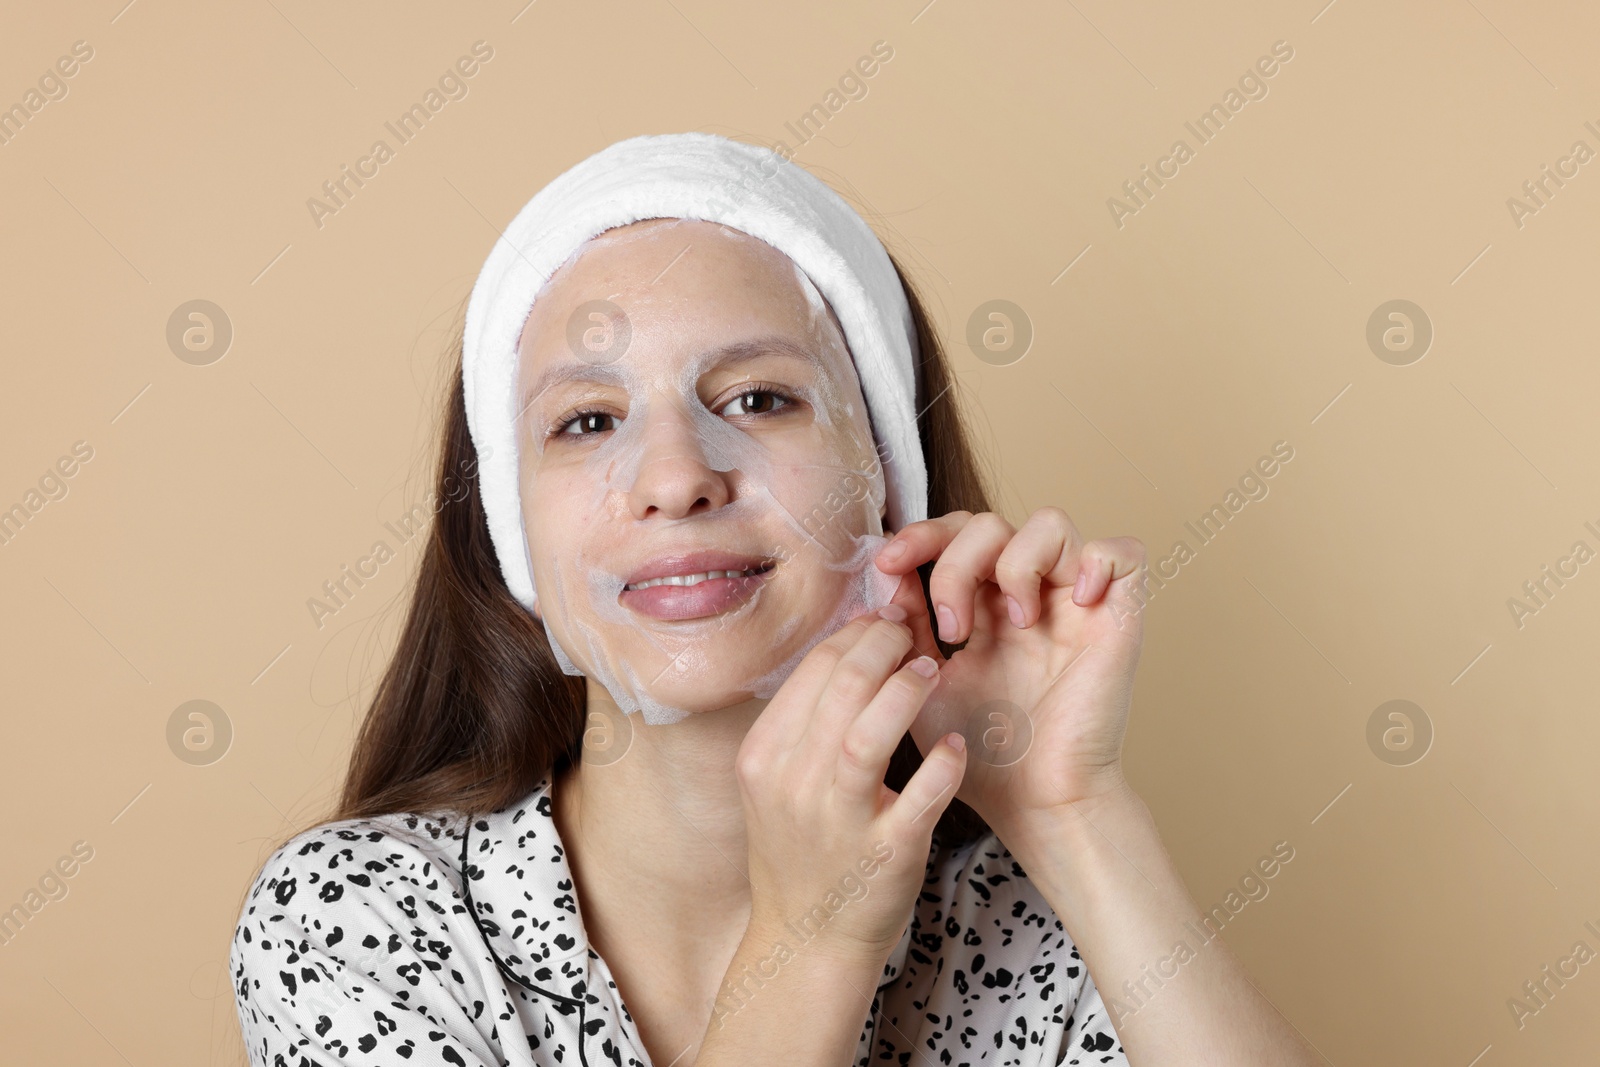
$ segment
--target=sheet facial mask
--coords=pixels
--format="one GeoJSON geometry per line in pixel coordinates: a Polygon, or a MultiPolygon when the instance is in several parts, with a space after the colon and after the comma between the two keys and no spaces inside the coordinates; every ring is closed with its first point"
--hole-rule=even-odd
{"type": "MultiPolygon", "coordinates": [[[[806,275],[791,263],[810,315],[806,329],[786,335],[787,345],[759,346],[760,363],[730,361],[730,345],[755,339],[731,325],[728,341],[694,354],[675,350],[673,322],[688,322],[698,309],[657,300],[649,288],[632,290],[617,303],[629,320],[651,322],[653,341],[634,340],[616,352],[565,352],[523,384],[519,411],[520,490],[525,515],[582,516],[582,537],[562,535],[561,549],[542,551],[536,529],[527,531],[539,613],[563,671],[588,676],[604,687],[620,708],[655,726],[752,698],[771,698],[808,651],[856,615],[887,605],[900,580],[876,569],[886,488],[852,360],[822,297],[806,275]],[[665,515],[669,486],[699,477],[715,499],[665,515]],[[558,379],[541,386],[546,371],[558,379]]],[[[755,241],[739,231],[720,229],[724,240],[755,241]]],[[[563,271],[596,244],[590,240],[573,253],[563,271]]],[[[633,240],[642,233],[612,233],[606,242],[633,240]]],[[[708,239],[701,223],[690,240],[708,239]]]]}

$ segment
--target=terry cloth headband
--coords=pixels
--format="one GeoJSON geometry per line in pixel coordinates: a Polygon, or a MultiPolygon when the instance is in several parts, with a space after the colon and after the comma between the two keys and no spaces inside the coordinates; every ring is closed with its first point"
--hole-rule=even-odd
{"type": "Polygon", "coordinates": [[[491,250],[471,292],[465,321],[462,370],[466,417],[479,460],[479,487],[491,537],[508,591],[532,612],[535,595],[519,493],[516,386],[521,332],[536,298],[548,279],[583,243],[609,229],[649,218],[682,218],[720,223],[762,240],[788,256],[813,283],[837,316],[857,371],[885,478],[888,527],[896,530],[927,517],[927,474],[916,421],[916,336],[908,300],[887,252],[866,221],[824,182],[770,150],[701,131],[634,137],[609,145],[552,180],[521,209],[491,250]]]}

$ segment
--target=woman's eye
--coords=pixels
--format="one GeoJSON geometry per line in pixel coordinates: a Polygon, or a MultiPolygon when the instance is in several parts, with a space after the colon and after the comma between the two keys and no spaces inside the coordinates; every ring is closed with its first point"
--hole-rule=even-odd
{"type": "Polygon", "coordinates": [[[767,414],[781,406],[787,405],[789,401],[776,392],[764,390],[755,390],[740,395],[723,407],[721,413],[727,415],[767,414]]]}
{"type": "MultiPolygon", "coordinates": [[[[784,394],[770,389],[753,389],[739,395],[722,406],[718,414],[726,416],[755,416],[768,415],[793,405],[794,401],[784,394]]],[[[590,436],[616,428],[617,417],[605,411],[587,410],[578,411],[551,431],[551,436],[590,436]]]]}
{"type": "Polygon", "coordinates": [[[604,412],[580,412],[559,428],[558,433],[577,436],[601,432],[614,427],[602,424],[607,420],[611,420],[613,416],[604,412]]]}

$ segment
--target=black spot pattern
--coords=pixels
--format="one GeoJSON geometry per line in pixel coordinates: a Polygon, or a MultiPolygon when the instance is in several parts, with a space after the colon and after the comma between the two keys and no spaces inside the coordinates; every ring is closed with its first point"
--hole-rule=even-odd
{"type": "MultiPolygon", "coordinates": [[[[522,802],[470,821],[443,811],[328,823],[299,834],[271,855],[254,881],[233,939],[230,962],[237,1011],[252,1067],[415,1063],[487,1067],[648,1067],[648,1057],[604,960],[590,948],[579,917],[570,869],[553,821],[548,774],[522,802]]],[[[948,850],[935,838],[908,928],[889,960],[859,1038],[854,1065],[1031,1067],[1127,1063],[1099,995],[1059,920],[994,834],[970,844],[948,850]]]]}
{"type": "Polygon", "coordinates": [[[1009,1067],[1106,1064],[1127,1066],[1127,1061],[1099,993],[1059,918],[993,832],[956,849],[942,847],[936,834],[928,861],[926,877],[901,948],[891,957],[857,1050],[856,1067],[873,1067],[877,1064],[1009,1067]]]}

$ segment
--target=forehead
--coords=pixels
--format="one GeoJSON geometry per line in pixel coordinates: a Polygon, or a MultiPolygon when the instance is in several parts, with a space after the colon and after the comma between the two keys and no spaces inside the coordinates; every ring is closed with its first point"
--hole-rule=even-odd
{"type": "Polygon", "coordinates": [[[819,348],[843,344],[843,333],[831,309],[788,256],[760,239],[717,223],[678,219],[650,219],[611,229],[582,244],[540,290],[518,342],[524,370],[571,357],[569,338],[576,332],[624,317],[636,340],[670,336],[686,340],[691,351],[756,336],[779,335],[819,348]]]}

